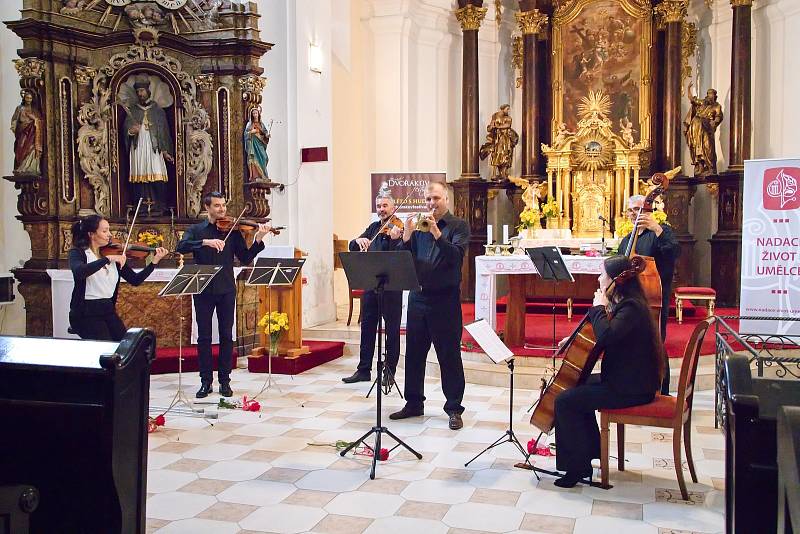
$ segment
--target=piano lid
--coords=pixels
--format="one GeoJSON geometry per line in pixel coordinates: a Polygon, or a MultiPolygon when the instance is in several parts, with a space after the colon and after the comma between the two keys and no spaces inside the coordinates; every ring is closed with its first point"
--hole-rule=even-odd
{"type": "Polygon", "coordinates": [[[112,354],[116,351],[119,344],[115,342],[13,336],[0,336],[0,367],[8,365],[62,367],[67,368],[102,369],[99,362],[101,355],[112,354]]]}

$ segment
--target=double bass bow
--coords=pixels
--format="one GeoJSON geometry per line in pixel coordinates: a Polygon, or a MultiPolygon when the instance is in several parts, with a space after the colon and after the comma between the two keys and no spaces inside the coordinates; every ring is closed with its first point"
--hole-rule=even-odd
{"type": "MultiPolygon", "coordinates": [[[[561,356],[563,360],[561,366],[548,385],[543,385],[541,395],[531,416],[530,423],[545,433],[549,433],[554,425],[556,397],[563,391],[585,383],[600,356],[601,350],[597,348],[595,335],[587,313],[566,341],[558,350],[555,356],[561,356]]],[[[635,254],[635,247],[638,236],[638,224],[643,212],[652,212],[654,200],[666,191],[671,177],[680,169],[674,169],[666,173],[655,173],[651,180],[655,187],[647,195],[642,209],[638,213],[631,238],[624,254],[631,259],[631,267],[616,278],[618,283],[634,276],[638,277],[652,311],[657,317],[661,308],[661,283],[653,258],[635,254]]],[[[614,282],[607,289],[609,294],[613,292],[614,282]]]]}

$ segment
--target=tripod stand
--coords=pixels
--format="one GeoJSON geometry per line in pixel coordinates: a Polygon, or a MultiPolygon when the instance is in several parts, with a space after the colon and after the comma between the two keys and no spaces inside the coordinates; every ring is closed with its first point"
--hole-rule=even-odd
{"type": "MultiPolygon", "coordinates": [[[[340,257],[350,287],[355,289],[374,290],[377,298],[379,318],[379,326],[382,320],[384,292],[388,288],[392,290],[418,289],[419,285],[410,252],[405,251],[395,252],[341,252],[340,257]]],[[[383,388],[378,386],[376,398],[376,421],[374,426],[367,432],[339,453],[343,456],[362,442],[372,453],[372,461],[369,479],[375,479],[376,463],[381,453],[381,441],[383,432],[393,439],[397,444],[388,451],[390,452],[402,446],[420,460],[423,456],[405,443],[382,424],[382,400],[383,388]],[[365,443],[366,439],[375,434],[375,446],[371,447],[365,443]]],[[[382,336],[377,332],[377,360],[378,380],[383,376],[383,351],[382,336]]]]}
{"type": "Polygon", "coordinates": [[[525,463],[529,463],[529,455],[522,446],[515,434],[513,430],[513,407],[514,385],[514,358],[512,357],[506,362],[510,372],[509,377],[510,382],[509,391],[510,395],[509,402],[509,425],[505,433],[470,460],[464,464],[466,467],[483,454],[497,446],[507,443],[513,443],[525,458],[525,463]]]}

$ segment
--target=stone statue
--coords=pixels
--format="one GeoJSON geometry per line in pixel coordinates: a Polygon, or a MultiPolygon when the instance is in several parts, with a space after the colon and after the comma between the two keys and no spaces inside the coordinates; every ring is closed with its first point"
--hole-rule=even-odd
{"type": "Polygon", "coordinates": [[[499,111],[494,113],[487,128],[486,142],[480,148],[479,156],[482,160],[491,154],[489,163],[492,168],[492,180],[502,180],[508,178],[508,171],[513,162],[513,150],[519,140],[518,133],[511,128],[512,119],[509,115],[510,107],[507,103],[500,107],[499,111]]]}
{"type": "Polygon", "coordinates": [[[118,101],[126,111],[123,127],[126,148],[129,154],[129,182],[133,185],[134,203],[141,197],[146,200],[150,214],[158,215],[163,213],[165,194],[165,185],[169,180],[166,162],[174,163],[172,137],[164,108],[172,106],[174,101],[168,85],[153,75],[140,74],[131,76],[120,86],[118,101]]]}
{"type": "Polygon", "coordinates": [[[567,127],[566,123],[562,122],[558,126],[556,134],[554,138],[553,144],[553,148],[560,148],[566,141],[568,137],[575,134],[575,132],[569,131],[567,127]]]}
{"type": "Polygon", "coordinates": [[[634,131],[633,124],[627,116],[625,116],[620,118],[619,122],[620,128],[620,137],[627,143],[629,147],[633,147],[635,143],[633,135],[634,131]]]}
{"type": "Polygon", "coordinates": [[[11,122],[11,130],[15,137],[14,150],[14,165],[13,170],[14,174],[41,175],[40,165],[43,148],[43,127],[41,114],[34,106],[34,93],[28,89],[23,89],[20,94],[22,101],[16,108],[13,114],[11,122]]]}
{"type": "Polygon", "coordinates": [[[141,28],[158,26],[164,23],[166,19],[159,5],[153,2],[142,2],[138,3],[125,5],[124,12],[133,28],[141,28]]]}
{"type": "Polygon", "coordinates": [[[691,107],[684,121],[684,133],[695,170],[695,176],[705,176],[716,173],[716,162],[715,131],[722,121],[723,115],[721,106],[717,101],[717,90],[709,89],[705,98],[700,99],[691,95],[691,83],[688,90],[691,107]]]}
{"type": "Polygon", "coordinates": [[[261,106],[254,106],[249,113],[249,119],[245,127],[243,139],[246,158],[246,165],[247,173],[246,180],[249,182],[269,182],[267,167],[268,159],[267,148],[270,138],[270,129],[263,124],[261,117],[261,106]]]}

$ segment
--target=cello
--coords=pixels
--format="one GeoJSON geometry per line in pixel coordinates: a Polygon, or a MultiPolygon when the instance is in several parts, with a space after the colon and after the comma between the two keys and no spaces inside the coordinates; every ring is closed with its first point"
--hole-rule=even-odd
{"type": "MultiPolygon", "coordinates": [[[[549,384],[543,385],[542,392],[530,419],[531,424],[546,434],[554,427],[555,398],[563,391],[585,383],[600,356],[601,351],[596,347],[596,338],[587,314],[562,346],[557,351],[556,355],[563,358],[562,365],[549,384]]],[[[658,319],[662,305],[661,284],[654,258],[635,254],[635,248],[638,237],[638,224],[642,213],[653,212],[653,201],[667,190],[670,178],[678,171],[674,170],[667,173],[655,173],[651,180],[656,187],[647,194],[642,208],[637,215],[632,236],[624,253],[630,258],[648,302],[652,314],[658,319]]],[[[609,292],[613,291],[613,284],[608,288],[609,292]]]]}

